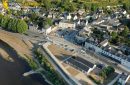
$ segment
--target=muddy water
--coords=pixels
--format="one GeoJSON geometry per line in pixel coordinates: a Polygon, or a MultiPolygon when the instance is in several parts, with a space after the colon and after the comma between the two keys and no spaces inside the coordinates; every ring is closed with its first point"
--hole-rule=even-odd
{"type": "Polygon", "coordinates": [[[26,77],[24,77],[21,75],[25,72],[29,71],[30,69],[30,68],[26,62],[20,58],[18,56],[15,51],[11,49],[8,45],[1,41],[0,42],[0,48],[1,48],[7,51],[7,53],[11,56],[9,57],[13,58],[14,62],[10,62],[5,60],[0,56],[0,85],[48,85],[40,75],[36,74],[26,77]]]}

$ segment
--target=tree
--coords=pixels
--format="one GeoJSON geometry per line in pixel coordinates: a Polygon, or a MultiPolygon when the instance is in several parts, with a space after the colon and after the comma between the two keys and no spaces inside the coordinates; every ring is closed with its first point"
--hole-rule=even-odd
{"type": "Polygon", "coordinates": [[[8,24],[7,29],[10,31],[17,32],[17,25],[18,19],[16,19],[10,18],[8,24]]]}
{"type": "Polygon", "coordinates": [[[44,21],[49,25],[52,25],[52,19],[48,18],[44,21]]]}
{"type": "Polygon", "coordinates": [[[42,2],[41,3],[43,4],[43,8],[44,6],[47,11],[50,10],[51,6],[51,0],[42,0],[42,2]]]}
{"type": "Polygon", "coordinates": [[[9,17],[8,16],[4,16],[1,21],[1,27],[6,28],[8,25],[9,17]]]}
{"type": "Polygon", "coordinates": [[[118,34],[115,32],[113,32],[111,33],[112,39],[115,39],[116,38],[118,34]]]}
{"type": "Polygon", "coordinates": [[[107,69],[109,74],[115,72],[115,69],[111,66],[107,66],[107,69]]]}
{"type": "Polygon", "coordinates": [[[97,5],[92,3],[91,6],[91,11],[93,11],[97,10],[97,5]]]}
{"type": "Polygon", "coordinates": [[[19,19],[17,23],[17,32],[20,33],[24,33],[28,30],[28,26],[26,22],[23,20],[19,19]]]}
{"type": "Polygon", "coordinates": [[[69,8],[68,11],[70,12],[74,12],[76,9],[76,5],[74,3],[70,3],[72,4],[69,4],[69,8]]]}
{"type": "Polygon", "coordinates": [[[1,23],[3,16],[4,15],[0,14],[0,25],[1,27],[1,23]]]}
{"type": "Polygon", "coordinates": [[[115,70],[112,66],[108,66],[104,68],[103,68],[101,72],[100,71],[99,75],[102,76],[105,80],[110,74],[115,72],[115,70]]]}
{"type": "Polygon", "coordinates": [[[123,7],[122,8],[126,10],[127,10],[127,8],[126,3],[123,3],[123,7]]]}
{"type": "Polygon", "coordinates": [[[127,25],[121,33],[122,36],[125,37],[129,34],[129,27],[128,29],[127,25]]]}
{"type": "Polygon", "coordinates": [[[118,3],[121,4],[122,4],[122,0],[118,0],[118,3]]]}

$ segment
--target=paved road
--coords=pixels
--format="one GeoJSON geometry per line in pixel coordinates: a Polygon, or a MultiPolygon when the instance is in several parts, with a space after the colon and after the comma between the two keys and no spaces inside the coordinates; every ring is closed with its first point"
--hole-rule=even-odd
{"type": "Polygon", "coordinates": [[[49,36],[51,40],[52,40],[54,44],[56,44],[61,47],[65,48],[67,50],[74,49],[74,50],[73,54],[77,56],[81,57],[95,64],[98,63],[99,63],[103,64],[107,66],[108,65],[112,65],[114,68],[115,66],[116,72],[120,73],[123,72],[130,73],[120,68],[115,65],[115,62],[112,61],[107,58],[103,57],[103,56],[92,53],[88,51],[84,51],[84,47],[78,46],[60,37],[53,36],[49,36]]]}
{"type": "MultiPolygon", "coordinates": [[[[76,81],[74,81],[70,78],[71,77],[67,75],[63,70],[57,63],[50,55],[45,49],[46,48],[41,48],[40,50],[42,54],[46,55],[48,57],[52,64],[57,70],[60,74],[62,74],[63,77],[69,81],[67,82],[71,82],[71,84],[69,85],[73,84],[71,85],[78,85],[74,82],[76,81]]],[[[80,85],[80,84],[79,83],[79,85],[80,85]]]]}

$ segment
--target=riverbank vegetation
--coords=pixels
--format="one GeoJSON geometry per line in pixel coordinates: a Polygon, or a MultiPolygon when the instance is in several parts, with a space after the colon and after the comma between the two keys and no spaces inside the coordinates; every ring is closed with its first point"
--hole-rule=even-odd
{"type": "Polygon", "coordinates": [[[35,57],[39,62],[41,66],[44,70],[40,72],[44,75],[45,75],[45,76],[47,79],[48,80],[52,83],[54,84],[52,85],[67,85],[63,78],[61,77],[53,67],[46,58],[46,57],[41,54],[37,49],[35,52],[35,57]]]}
{"type": "Polygon", "coordinates": [[[28,26],[26,22],[25,21],[21,19],[11,18],[9,16],[5,16],[0,14],[0,27],[5,28],[3,29],[7,30],[20,33],[24,33],[28,30],[28,26]]]}
{"type": "Polygon", "coordinates": [[[28,63],[32,70],[35,70],[39,68],[37,63],[30,57],[26,55],[24,55],[26,59],[25,59],[28,63]]]}

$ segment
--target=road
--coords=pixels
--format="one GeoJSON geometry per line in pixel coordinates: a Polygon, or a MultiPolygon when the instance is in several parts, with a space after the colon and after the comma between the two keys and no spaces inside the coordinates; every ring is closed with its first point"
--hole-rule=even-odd
{"type": "Polygon", "coordinates": [[[66,48],[64,49],[69,50],[74,49],[73,54],[73,55],[78,56],[87,60],[95,64],[98,63],[103,64],[107,66],[110,65],[114,67],[117,73],[125,72],[128,73],[130,72],[126,71],[125,70],[120,68],[115,65],[115,62],[112,61],[107,58],[104,57],[100,55],[95,54],[87,50],[84,50],[84,47],[76,45],[68,41],[63,38],[55,36],[51,36],[50,34],[49,38],[54,42],[52,43],[56,44],[61,47],[66,48]]]}
{"type": "MultiPolygon", "coordinates": [[[[71,85],[77,85],[77,83],[74,83],[76,82],[72,80],[70,76],[65,73],[63,69],[59,66],[58,62],[55,61],[52,57],[51,55],[50,57],[50,55],[44,47],[43,47],[39,49],[41,50],[40,51],[42,54],[47,56],[48,60],[50,60],[50,61],[52,64],[56,69],[62,76],[63,78],[64,76],[64,80],[65,78],[68,82],[69,83],[71,84],[69,85],[73,84],[71,85]]],[[[79,83],[78,85],[80,85],[79,83]]]]}

